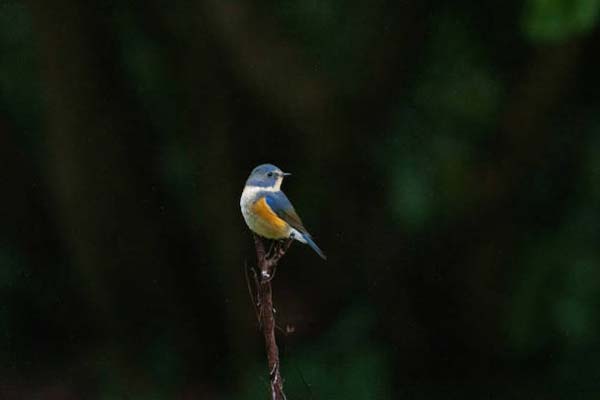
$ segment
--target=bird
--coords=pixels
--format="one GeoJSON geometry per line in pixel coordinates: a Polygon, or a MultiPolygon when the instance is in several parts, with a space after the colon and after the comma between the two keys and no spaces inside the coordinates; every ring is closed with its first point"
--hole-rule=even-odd
{"type": "Polygon", "coordinates": [[[253,169],[245,184],[240,201],[240,207],[245,221],[251,231],[262,237],[275,240],[292,239],[308,245],[322,258],[327,259],[322,250],[318,247],[305,227],[290,201],[281,189],[284,177],[291,175],[272,164],[262,164],[253,169]]]}

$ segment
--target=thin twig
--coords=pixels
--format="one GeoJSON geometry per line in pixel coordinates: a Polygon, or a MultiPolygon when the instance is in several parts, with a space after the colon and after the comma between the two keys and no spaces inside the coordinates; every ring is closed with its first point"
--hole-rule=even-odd
{"type": "Polygon", "coordinates": [[[275,243],[271,243],[268,254],[265,250],[265,243],[259,236],[254,235],[258,266],[259,271],[257,289],[257,298],[260,299],[258,304],[260,321],[261,328],[264,336],[270,378],[271,394],[272,400],[285,400],[286,398],[283,389],[283,380],[281,376],[279,354],[275,333],[276,325],[275,321],[271,282],[275,273],[275,269],[279,261],[285,254],[291,244],[291,240],[280,241],[275,243]]]}
{"type": "Polygon", "coordinates": [[[246,282],[250,298],[254,307],[257,319],[259,326],[260,326],[261,321],[259,309],[260,305],[260,299],[256,296],[259,296],[259,292],[258,290],[259,286],[257,274],[255,269],[249,266],[245,262],[245,274],[246,282]],[[250,284],[250,279],[248,271],[251,271],[254,284],[254,290],[250,284]]]}

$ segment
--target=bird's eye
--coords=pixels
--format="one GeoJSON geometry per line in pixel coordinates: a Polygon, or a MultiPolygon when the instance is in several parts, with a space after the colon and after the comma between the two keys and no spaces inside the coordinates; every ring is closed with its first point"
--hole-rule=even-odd
{"type": "Polygon", "coordinates": [[[267,175],[268,177],[272,177],[273,175],[273,173],[272,172],[268,172],[267,175]]]}

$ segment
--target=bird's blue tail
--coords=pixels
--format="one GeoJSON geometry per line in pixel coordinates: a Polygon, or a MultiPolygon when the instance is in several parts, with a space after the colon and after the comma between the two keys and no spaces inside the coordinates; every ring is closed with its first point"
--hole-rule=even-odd
{"type": "Polygon", "coordinates": [[[303,238],[306,242],[319,256],[325,260],[327,259],[327,258],[321,249],[318,247],[309,234],[302,234],[303,238]]]}

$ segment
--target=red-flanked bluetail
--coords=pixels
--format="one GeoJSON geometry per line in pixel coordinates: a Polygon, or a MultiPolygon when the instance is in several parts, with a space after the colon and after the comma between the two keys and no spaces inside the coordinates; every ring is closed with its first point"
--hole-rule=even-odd
{"type": "Polygon", "coordinates": [[[291,174],[282,172],[278,167],[270,164],[264,164],[255,168],[248,178],[240,200],[240,205],[243,216],[249,228],[255,233],[264,238],[278,240],[291,238],[308,245],[324,259],[326,259],[325,255],[312,239],[288,198],[280,189],[284,177],[291,174]]]}

